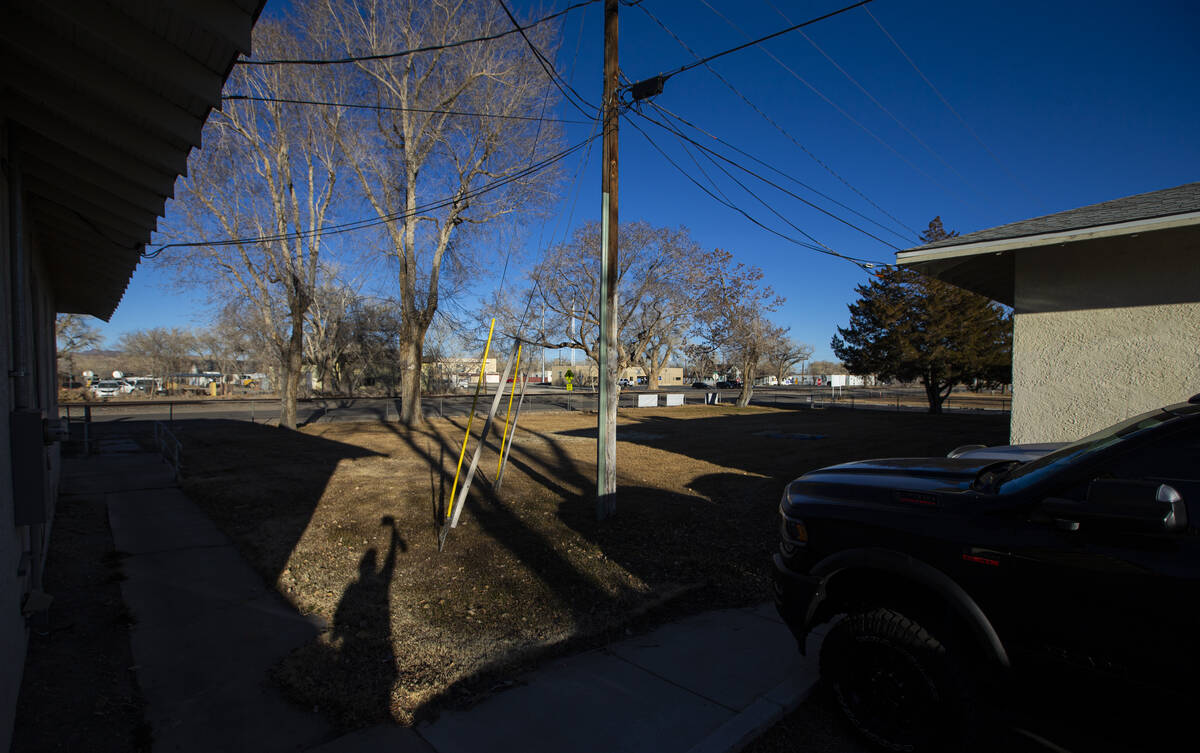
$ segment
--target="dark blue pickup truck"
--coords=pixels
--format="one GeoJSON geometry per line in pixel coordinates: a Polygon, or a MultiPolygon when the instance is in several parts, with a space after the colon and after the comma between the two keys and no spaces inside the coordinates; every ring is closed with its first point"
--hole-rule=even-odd
{"type": "Polygon", "coordinates": [[[1017,451],[971,449],[943,458],[869,460],[816,470],[789,483],[781,501],[781,542],[774,560],[776,606],[802,647],[813,627],[829,623],[820,653],[821,676],[849,721],[872,742],[891,750],[958,749],[980,697],[1012,686],[1014,678],[1062,672],[1106,682],[1137,695],[1146,687],[1195,696],[1200,665],[1200,394],[1185,402],[1148,412],[1070,444],[1017,451]]]}

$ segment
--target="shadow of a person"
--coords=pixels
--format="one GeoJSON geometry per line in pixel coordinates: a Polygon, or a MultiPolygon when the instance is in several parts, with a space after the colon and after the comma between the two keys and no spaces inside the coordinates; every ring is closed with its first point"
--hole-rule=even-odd
{"type": "Polygon", "coordinates": [[[390,528],[390,543],[382,564],[377,570],[377,550],[373,547],[364,553],[360,561],[358,578],[347,587],[335,611],[331,634],[339,648],[337,661],[342,672],[355,678],[356,698],[364,706],[355,710],[365,718],[382,719],[391,718],[391,696],[398,674],[392,640],[390,608],[390,586],[395,569],[398,552],[408,550],[392,516],[383,516],[380,524],[390,528]]]}

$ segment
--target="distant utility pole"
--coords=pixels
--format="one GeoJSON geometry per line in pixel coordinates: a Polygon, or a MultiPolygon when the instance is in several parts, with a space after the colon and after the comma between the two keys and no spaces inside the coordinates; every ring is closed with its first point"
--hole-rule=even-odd
{"type": "Polygon", "coordinates": [[[604,520],[615,513],[616,503],[617,328],[616,323],[618,266],[618,103],[619,80],[618,55],[618,16],[619,0],[605,0],[604,17],[604,54],[602,107],[603,127],[602,172],[602,231],[599,365],[599,394],[597,468],[597,520],[604,520]]]}

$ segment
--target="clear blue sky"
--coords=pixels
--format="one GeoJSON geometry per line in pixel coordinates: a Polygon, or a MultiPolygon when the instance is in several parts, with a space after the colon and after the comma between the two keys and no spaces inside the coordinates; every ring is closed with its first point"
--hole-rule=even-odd
{"type": "MultiPolygon", "coordinates": [[[[848,12],[781,38],[718,59],[711,64],[723,77],[825,165],[816,162],[701,66],[672,77],[655,102],[883,225],[911,235],[862,196],[918,232],[939,214],[947,227],[962,233],[1200,179],[1200,43],[1200,12],[1194,2],[975,1],[877,0],[867,7],[969,126],[963,126],[862,8],[848,12]],[[815,43],[890,113],[883,111],[809,42],[815,43]],[[792,73],[765,53],[770,50],[792,73]]],[[[787,302],[774,318],[816,349],[815,358],[833,358],[828,343],[866,273],[851,263],[821,255],[774,236],[703,193],[666,161],[634,127],[621,123],[620,217],[689,228],[703,248],[724,247],[740,260],[760,267],[787,302]]],[[[644,6],[696,51],[705,56],[788,26],[797,23],[849,4],[849,0],[706,0],[745,31],[746,37],[698,0],[644,0],[644,6]]],[[[149,261],[139,268],[105,334],[112,342],[124,331],[157,326],[193,326],[205,320],[201,302],[166,286],[166,277],[149,261]]],[[[676,68],[695,59],[637,7],[621,6],[621,69],[633,82],[676,68]]],[[[743,174],[736,174],[769,205],[819,242],[850,256],[892,261],[896,251],[743,174]]],[[[588,101],[599,102],[603,4],[597,3],[567,15],[556,67],[588,101]]],[[[915,245],[737,155],[730,153],[746,166],[902,248],[915,245]]],[[[798,233],[692,151],[733,203],[779,231],[799,238],[798,233]]],[[[598,146],[584,175],[574,223],[600,218],[598,146]]],[[[672,158],[703,183],[705,177],[673,136],[631,116],[672,158]]],[[[568,0],[538,3],[512,0],[519,12],[566,7],[568,0]]],[[[588,128],[568,125],[568,142],[582,140],[588,128]]],[[[560,117],[579,116],[563,103],[560,117]]]]}

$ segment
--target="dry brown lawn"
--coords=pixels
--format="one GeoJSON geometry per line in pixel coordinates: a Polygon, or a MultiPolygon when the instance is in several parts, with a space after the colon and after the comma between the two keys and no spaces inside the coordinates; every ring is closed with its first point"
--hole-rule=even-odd
{"type": "Polygon", "coordinates": [[[715,406],[636,410],[622,414],[618,428],[618,516],[602,524],[594,520],[595,414],[545,413],[523,415],[501,492],[492,489],[497,461],[494,442],[486,448],[463,517],[439,554],[436,528],[451,490],[466,418],[431,421],[418,431],[387,424],[322,423],[294,432],[241,422],[183,423],[187,491],[235,541],[256,569],[302,612],[322,617],[329,627],[318,640],[292,654],[277,669],[275,678],[292,698],[353,727],[388,718],[407,724],[449,703],[467,702],[509,682],[520,671],[554,653],[604,640],[692,611],[757,603],[769,598],[770,555],[775,546],[777,502],[785,482],[806,471],[833,463],[879,456],[942,454],[964,442],[1005,443],[1008,417],[837,410],[793,411],[715,406]]]}

